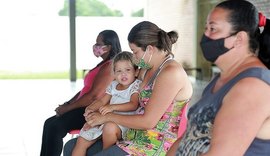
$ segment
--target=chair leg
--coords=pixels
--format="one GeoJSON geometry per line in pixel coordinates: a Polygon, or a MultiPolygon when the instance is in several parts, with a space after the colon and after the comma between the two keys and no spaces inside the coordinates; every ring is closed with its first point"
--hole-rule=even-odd
{"type": "Polygon", "coordinates": [[[73,130],[69,131],[69,133],[71,136],[71,138],[74,138],[79,135],[80,131],[81,130],[75,129],[77,130],[73,130]]]}

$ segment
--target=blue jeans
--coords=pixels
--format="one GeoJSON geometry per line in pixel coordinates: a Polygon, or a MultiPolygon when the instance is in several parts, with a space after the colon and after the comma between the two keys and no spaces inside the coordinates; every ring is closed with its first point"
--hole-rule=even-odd
{"type": "MultiPolygon", "coordinates": [[[[128,154],[116,145],[113,146],[105,150],[102,150],[102,140],[100,139],[94,143],[90,148],[88,148],[87,152],[87,156],[94,156],[92,155],[99,156],[127,156],[128,154]]],[[[71,156],[72,152],[73,149],[76,143],[77,139],[78,138],[75,138],[70,140],[65,144],[63,154],[64,152],[64,156],[71,156]]]]}

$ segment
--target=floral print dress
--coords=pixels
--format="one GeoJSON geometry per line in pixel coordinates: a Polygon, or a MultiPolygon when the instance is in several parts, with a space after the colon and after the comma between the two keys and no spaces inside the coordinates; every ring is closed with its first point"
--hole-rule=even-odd
{"type": "MultiPolygon", "coordinates": [[[[118,142],[117,145],[122,149],[131,155],[142,156],[160,156],[165,155],[171,146],[177,138],[178,130],[181,119],[182,112],[185,105],[187,104],[188,100],[186,101],[173,101],[169,107],[163,115],[157,124],[153,129],[145,130],[129,129],[126,134],[122,141],[118,142]]],[[[159,73],[163,66],[169,59],[167,59],[156,72],[152,78],[148,83],[141,91],[139,96],[140,106],[136,113],[140,114],[144,114],[144,108],[147,104],[151,96],[155,78],[159,73]]]]}

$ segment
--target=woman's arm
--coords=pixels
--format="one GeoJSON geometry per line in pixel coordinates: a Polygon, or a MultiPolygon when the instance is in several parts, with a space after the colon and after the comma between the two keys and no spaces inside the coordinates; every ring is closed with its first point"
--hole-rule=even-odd
{"type": "Polygon", "coordinates": [[[213,156],[244,155],[247,149],[250,145],[253,140],[258,134],[263,126],[264,123],[269,116],[270,112],[269,100],[270,94],[270,87],[264,82],[258,79],[254,78],[245,78],[237,83],[227,94],[224,98],[222,105],[215,119],[213,127],[213,131],[210,149],[204,156],[213,156]]]}
{"type": "Polygon", "coordinates": [[[85,110],[84,116],[87,116],[88,114],[98,110],[100,107],[104,106],[109,104],[111,97],[112,96],[106,93],[102,98],[96,100],[91,104],[88,106],[87,107],[85,110]]]}
{"type": "Polygon", "coordinates": [[[75,101],[78,96],[79,96],[80,92],[80,91],[68,101],[62,104],[58,105],[58,106],[55,110],[57,116],[64,114],[66,111],[67,113],[67,107],[65,106],[75,101]]]}
{"type": "Polygon", "coordinates": [[[101,115],[97,113],[93,113],[89,115],[86,119],[89,125],[93,126],[102,124],[105,122],[111,121],[116,123],[130,128],[139,129],[149,129],[154,127],[165,112],[178,93],[182,89],[186,82],[187,81],[183,81],[183,77],[186,77],[186,73],[177,66],[175,65],[169,65],[164,68],[156,79],[152,94],[148,103],[145,108],[144,114],[139,115],[121,115],[110,113],[106,114],[105,116],[101,116],[101,115]]]}
{"type": "Polygon", "coordinates": [[[134,111],[138,108],[138,93],[133,93],[131,96],[130,101],[126,103],[118,104],[111,104],[103,106],[99,108],[100,113],[104,115],[108,113],[108,112],[119,111],[121,112],[134,111]]]}
{"type": "Polygon", "coordinates": [[[95,78],[94,78],[92,86],[88,93],[84,94],[82,97],[75,101],[65,106],[68,112],[69,111],[77,108],[84,107],[85,107],[92,103],[99,98],[104,95],[106,88],[112,81],[114,79],[112,74],[111,73],[111,63],[107,63],[102,66],[99,71],[95,78]]]}
{"type": "MultiPolygon", "coordinates": [[[[105,105],[108,105],[111,98],[111,95],[106,93],[102,98],[96,100],[85,109],[85,113],[82,115],[87,116],[89,114],[90,114],[96,111],[101,107],[105,105]]],[[[83,127],[84,130],[87,130],[91,128],[91,126],[89,126],[86,122],[83,127]]]]}
{"type": "Polygon", "coordinates": [[[166,156],[175,156],[176,152],[181,141],[181,137],[177,139],[170,148],[168,152],[167,151],[166,156]]]}
{"type": "Polygon", "coordinates": [[[68,101],[64,103],[68,103],[68,104],[76,101],[81,92],[80,90],[76,95],[72,97],[72,98],[68,101]]]}

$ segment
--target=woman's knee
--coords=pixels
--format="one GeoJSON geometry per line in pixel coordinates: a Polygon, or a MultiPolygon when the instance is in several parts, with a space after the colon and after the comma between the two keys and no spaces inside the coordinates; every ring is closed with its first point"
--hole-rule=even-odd
{"type": "MultiPolygon", "coordinates": [[[[103,149],[102,142],[102,141],[103,140],[99,139],[89,148],[88,148],[87,152],[87,156],[91,156],[99,152],[103,149]]],[[[72,152],[72,151],[74,148],[77,141],[77,138],[75,138],[70,140],[64,145],[64,147],[63,152],[64,156],[71,156],[72,152]]]]}
{"type": "Polygon", "coordinates": [[[45,120],[44,125],[44,127],[49,125],[55,121],[56,120],[56,116],[53,116],[45,120]]]}
{"type": "Polygon", "coordinates": [[[116,145],[113,146],[105,150],[103,150],[100,152],[95,154],[94,156],[105,156],[103,155],[110,156],[125,156],[129,155],[129,154],[116,145]]]}
{"type": "Polygon", "coordinates": [[[67,130],[65,127],[67,127],[63,124],[65,123],[60,119],[62,118],[56,117],[52,117],[48,119],[47,119],[44,124],[44,131],[45,131],[47,135],[58,136],[65,136],[68,131],[67,130]]]}
{"type": "Polygon", "coordinates": [[[63,154],[65,156],[71,156],[72,152],[73,149],[76,143],[77,139],[78,138],[75,138],[70,140],[64,145],[63,154]]]}
{"type": "Polygon", "coordinates": [[[44,123],[43,127],[44,131],[51,131],[52,124],[53,126],[54,124],[55,123],[57,119],[56,120],[56,116],[53,116],[47,119],[46,120],[44,123]]]}

